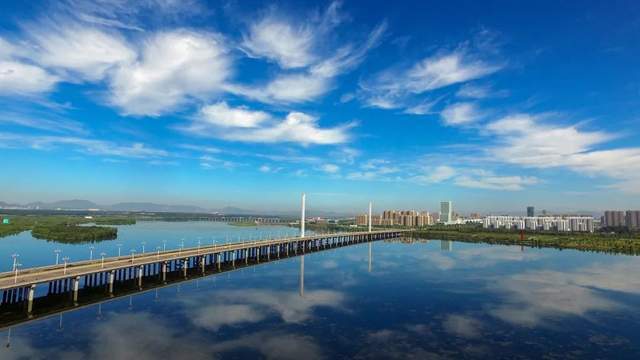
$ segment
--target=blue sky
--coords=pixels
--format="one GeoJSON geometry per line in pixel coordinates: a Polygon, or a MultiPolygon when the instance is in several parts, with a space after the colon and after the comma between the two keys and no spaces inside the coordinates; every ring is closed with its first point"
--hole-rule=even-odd
{"type": "Polygon", "coordinates": [[[49,2],[3,2],[0,17],[0,147],[2,163],[0,200],[15,202],[80,198],[107,204],[123,201],[151,201],[218,208],[229,205],[260,210],[297,208],[299,192],[307,191],[310,207],[325,210],[360,210],[372,199],[378,208],[410,208],[437,210],[439,200],[451,199],[456,210],[488,212],[523,211],[525,206],[564,211],[638,207],[640,196],[640,70],[640,5],[632,1],[594,2],[552,1],[547,2],[471,1],[387,2],[288,2],[144,0],[132,5],[123,0],[87,1],[72,0],[49,2]]]}

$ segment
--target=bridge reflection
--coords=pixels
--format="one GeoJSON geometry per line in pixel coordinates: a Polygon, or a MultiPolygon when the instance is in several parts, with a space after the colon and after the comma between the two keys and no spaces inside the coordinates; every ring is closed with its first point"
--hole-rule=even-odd
{"type": "Polygon", "coordinates": [[[368,268],[371,272],[371,243],[380,240],[387,240],[400,236],[398,232],[373,233],[377,236],[362,236],[347,238],[342,241],[312,241],[307,243],[305,239],[300,238],[302,245],[289,251],[263,251],[251,252],[247,250],[211,258],[212,261],[201,261],[202,257],[187,258],[176,261],[149,263],[144,266],[136,266],[118,269],[114,272],[95,273],[84,277],[83,287],[74,288],[70,278],[49,282],[49,288],[45,296],[30,299],[22,292],[23,298],[16,297],[16,301],[6,301],[8,292],[5,291],[4,302],[0,308],[0,330],[20,324],[58,315],[60,316],[60,328],[62,328],[62,314],[98,304],[98,316],[101,316],[101,304],[128,296],[131,304],[134,294],[141,294],[154,291],[157,299],[159,289],[177,285],[178,291],[181,283],[188,281],[197,281],[202,278],[227,273],[295,257],[300,257],[299,295],[304,297],[304,255],[369,242],[368,268]]]}

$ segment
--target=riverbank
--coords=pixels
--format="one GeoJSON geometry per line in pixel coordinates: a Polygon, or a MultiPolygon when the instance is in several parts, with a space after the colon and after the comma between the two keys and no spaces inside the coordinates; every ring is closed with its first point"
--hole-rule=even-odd
{"type": "Polygon", "coordinates": [[[588,233],[551,234],[531,233],[525,233],[523,241],[520,237],[520,233],[516,232],[483,231],[482,229],[459,229],[445,230],[441,229],[422,229],[411,232],[409,236],[426,239],[451,240],[462,242],[508,245],[517,245],[542,248],[568,249],[630,255],[640,255],[640,237],[631,235],[588,233]]]}

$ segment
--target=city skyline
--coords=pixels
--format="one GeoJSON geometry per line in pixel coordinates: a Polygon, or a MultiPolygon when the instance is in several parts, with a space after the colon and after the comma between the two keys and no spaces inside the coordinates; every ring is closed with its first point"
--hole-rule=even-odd
{"type": "Polygon", "coordinates": [[[0,201],[15,203],[84,199],[100,204],[139,202],[191,205],[212,209],[230,206],[259,211],[297,211],[299,193],[308,193],[310,210],[362,213],[373,200],[375,209],[407,208],[437,211],[441,200],[452,200],[457,213],[522,213],[528,207],[566,213],[636,208],[640,200],[639,77],[632,71],[638,54],[639,8],[634,2],[571,4],[544,3],[522,4],[452,2],[445,4],[414,4],[389,10],[386,2],[323,2],[311,5],[285,1],[276,5],[198,1],[178,2],[151,1],[125,5],[119,1],[107,1],[99,7],[90,2],[70,1],[4,4],[0,20],[0,149],[3,162],[0,201]]]}

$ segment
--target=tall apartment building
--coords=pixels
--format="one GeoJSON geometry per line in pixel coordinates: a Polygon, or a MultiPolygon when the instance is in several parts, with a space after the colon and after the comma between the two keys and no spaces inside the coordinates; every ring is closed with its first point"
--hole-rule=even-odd
{"type": "MultiPolygon", "coordinates": [[[[429,212],[420,212],[413,210],[405,210],[401,211],[395,210],[386,210],[380,215],[372,215],[372,225],[395,226],[420,227],[434,224],[433,218],[429,212]]],[[[368,214],[361,214],[356,216],[356,225],[363,226],[368,225],[368,214]]]]}
{"type": "Polygon", "coordinates": [[[640,229],[640,211],[636,210],[632,211],[633,210],[628,210],[626,211],[625,220],[625,224],[628,229],[632,230],[636,230],[640,229]]]}
{"type": "Polygon", "coordinates": [[[603,220],[603,226],[608,227],[621,227],[625,226],[625,212],[623,211],[605,211],[604,217],[603,220]]]}
{"type": "Polygon", "coordinates": [[[605,211],[604,215],[602,218],[602,227],[608,227],[615,228],[626,227],[632,230],[636,230],[640,228],[640,211],[636,210],[619,211],[615,210],[611,210],[609,211],[605,211]]]}
{"type": "Polygon", "coordinates": [[[450,201],[444,201],[440,203],[440,216],[439,221],[442,223],[451,223],[453,220],[453,213],[452,202],[450,201]]]}
{"type": "Polygon", "coordinates": [[[532,206],[528,206],[527,209],[527,217],[534,217],[535,215],[535,208],[532,206]]]}
{"type": "Polygon", "coordinates": [[[356,216],[356,225],[360,226],[364,226],[368,225],[368,214],[361,214],[356,216]]]}

